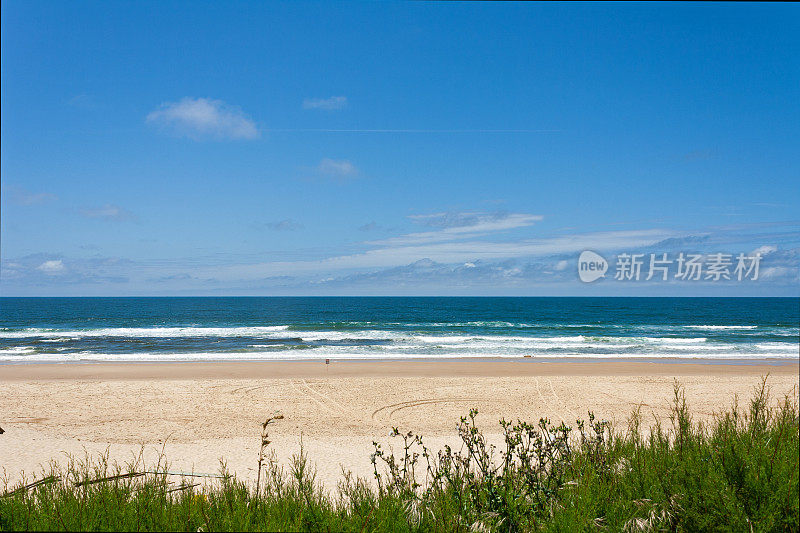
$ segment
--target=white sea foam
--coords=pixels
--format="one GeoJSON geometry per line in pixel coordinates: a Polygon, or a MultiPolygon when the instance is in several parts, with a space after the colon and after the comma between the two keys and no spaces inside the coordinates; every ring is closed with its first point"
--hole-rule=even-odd
{"type": "Polygon", "coordinates": [[[284,325],[278,326],[236,327],[161,327],[139,328],[105,328],[81,330],[72,330],[68,331],[45,328],[29,328],[17,331],[0,331],[0,338],[19,338],[40,337],[44,338],[65,337],[79,338],[88,337],[140,337],[159,338],[182,337],[202,337],[217,336],[221,337],[242,336],[260,336],[288,330],[290,326],[284,325]]]}
{"type": "Polygon", "coordinates": [[[0,356],[17,356],[35,353],[35,348],[28,346],[19,346],[5,349],[0,349],[0,356]]]}
{"type": "MultiPolygon", "coordinates": [[[[708,337],[657,336],[675,334],[682,326],[628,328],[643,334],[638,336],[584,335],[515,335],[442,332],[368,329],[356,330],[290,330],[289,326],[108,328],[61,331],[52,329],[0,330],[0,338],[22,340],[3,342],[7,345],[17,342],[27,346],[11,346],[0,350],[0,361],[48,362],[94,361],[285,360],[328,358],[356,359],[447,358],[479,357],[614,358],[697,358],[720,359],[798,358],[800,344],[793,342],[732,342],[725,342],[724,334],[705,333],[708,337]],[[226,353],[202,351],[203,340],[188,342],[181,354],[159,351],[158,339],[207,338],[228,339],[225,344],[213,344],[230,350],[226,353]],[[131,342],[132,338],[157,339],[145,343],[131,342]],[[114,346],[113,353],[106,353],[104,346],[114,346]],[[254,340],[241,342],[237,337],[254,340]]],[[[694,329],[752,329],[756,326],[690,326],[694,329]]],[[[180,342],[172,340],[165,347],[180,353],[180,342]]]]}
{"type": "Polygon", "coordinates": [[[657,343],[664,344],[691,344],[706,343],[708,339],[704,337],[692,338],[684,338],[662,337],[635,337],[647,342],[657,343]]]}
{"type": "Polygon", "coordinates": [[[744,330],[757,329],[759,326],[751,325],[686,325],[685,328],[694,329],[719,330],[744,330]]]}
{"type": "Polygon", "coordinates": [[[800,345],[788,345],[788,343],[778,342],[764,342],[762,343],[757,343],[753,345],[756,349],[765,351],[769,350],[776,351],[774,350],[781,351],[788,349],[792,349],[796,351],[796,352],[800,349],[800,345]]]}

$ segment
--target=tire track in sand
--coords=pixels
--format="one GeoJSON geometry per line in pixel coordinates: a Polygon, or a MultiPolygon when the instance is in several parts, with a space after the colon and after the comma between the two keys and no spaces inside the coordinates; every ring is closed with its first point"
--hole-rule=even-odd
{"type": "Polygon", "coordinates": [[[312,388],[306,381],[306,380],[301,378],[300,380],[303,386],[311,392],[316,395],[323,399],[323,401],[329,402],[337,407],[341,413],[346,413],[347,409],[336,401],[330,397],[312,388]]]}
{"type": "MultiPolygon", "coordinates": [[[[548,401],[544,396],[541,391],[539,382],[538,378],[534,377],[537,392],[539,397],[545,406],[552,405],[552,402],[548,402],[548,401]]],[[[566,424],[566,420],[564,419],[563,414],[559,409],[556,413],[562,422],[562,423],[566,424]]]]}
{"type": "Polygon", "coordinates": [[[472,402],[479,402],[492,401],[489,399],[484,398],[462,397],[457,397],[455,398],[432,398],[412,400],[385,405],[375,410],[372,414],[372,419],[375,420],[377,415],[382,411],[391,409],[386,419],[391,420],[392,415],[403,409],[424,405],[431,405],[445,403],[472,402]]]}
{"type": "Polygon", "coordinates": [[[337,414],[337,412],[332,409],[318,400],[312,395],[306,392],[301,389],[295,384],[294,380],[288,380],[293,389],[302,396],[306,398],[311,400],[330,413],[337,414]]]}
{"type": "Polygon", "coordinates": [[[562,401],[558,396],[555,391],[552,381],[548,377],[548,382],[553,396],[558,403],[563,403],[565,409],[573,416],[576,421],[579,417],[567,404],[567,403],[562,401]]]}

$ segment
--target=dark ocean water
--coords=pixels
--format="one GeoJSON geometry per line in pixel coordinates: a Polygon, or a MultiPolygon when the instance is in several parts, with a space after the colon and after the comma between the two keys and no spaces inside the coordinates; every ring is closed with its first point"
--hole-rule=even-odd
{"type": "Polygon", "coordinates": [[[441,358],[487,357],[582,358],[609,358],[798,359],[800,350],[800,301],[796,298],[461,298],[369,297],[337,298],[232,297],[228,298],[0,298],[0,362],[243,360],[441,358]]]}

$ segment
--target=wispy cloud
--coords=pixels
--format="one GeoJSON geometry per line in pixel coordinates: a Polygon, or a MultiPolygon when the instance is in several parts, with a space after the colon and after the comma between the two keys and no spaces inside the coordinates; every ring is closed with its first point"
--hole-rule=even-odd
{"type": "Polygon", "coordinates": [[[146,280],[150,282],[160,283],[180,281],[187,281],[197,279],[186,273],[179,273],[168,275],[149,278],[146,280]]]}
{"type": "Polygon", "coordinates": [[[317,109],[329,111],[342,109],[347,106],[347,98],[344,96],[333,96],[326,98],[307,98],[303,100],[303,109],[317,109]]]}
{"type": "Polygon", "coordinates": [[[552,261],[547,259],[527,262],[511,260],[496,262],[468,262],[456,264],[444,264],[426,258],[408,264],[390,268],[331,277],[312,281],[307,284],[316,287],[372,288],[376,287],[431,288],[440,292],[444,286],[450,289],[476,287],[504,288],[534,283],[539,284],[561,283],[575,279],[574,272],[566,272],[566,267],[559,269],[553,268],[552,261]]]}
{"type": "Polygon", "coordinates": [[[480,223],[488,218],[494,219],[494,220],[503,218],[507,215],[503,213],[488,214],[477,212],[444,212],[440,213],[415,215],[410,215],[406,217],[415,222],[428,227],[442,228],[461,227],[472,226],[480,223]]]}
{"type": "Polygon", "coordinates": [[[586,233],[537,239],[526,239],[503,242],[495,242],[480,240],[423,243],[386,246],[358,254],[333,258],[323,261],[331,266],[350,265],[361,267],[389,266],[405,264],[423,257],[442,263],[462,263],[478,259],[485,260],[495,260],[531,256],[541,256],[576,252],[585,249],[608,250],[622,248],[632,248],[650,245],[670,235],[668,230],[646,230],[586,233]]]}
{"type": "Polygon", "coordinates": [[[473,238],[481,235],[530,226],[544,218],[540,215],[517,213],[506,213],[458,212],[454,213],[440,213],[408,216],[413,222],[441,230],[413,233],[368,243],[374,245],[382,245],[395,246],[447,241],[451,240],[473,238]]]}
{"type": "Polygon", "coordinates": [[[165,103],[147,115],[146,122],[173,134],[188,137],[196,140],[207,139],[253,139],[259,137],[259,131],[255,123],[237,107],[228,105],[222,101],[204,98],[186,98],[177,102],[165,103]]]}
{"type": "Polygon", "coordinates": [[[778,247],[774,245],[762,245],[751,252],[751,254],[760,254],[761,256],[765,256],[778,251],[778,247]]]}
{"type": "MultiPolygon", "coordinates": [[[[664,229],[646,229],[551,235],[498,241],[499,233],[480,238],[395,245],[374,245],[364,252],[330,256],[289,254],[282,256],[270,253],[266,262],[263,254],[233,258],[214,255],[133,263],[120,258],[94,256],[90,258],[70,257],[57,254],[38,254],[1,261],[4,286],[15,288],[34,287],[49,290],[59,287],[88,290],[109,283],[121,290],[192,291],[196,292],[230,290],[315,294],[329,290],[346,294],[351,290],[380,294],[420,291],[439,294],[445,291],[491,293],[536,287],[585,289],[576,278],[576,261],[580,252],[587,249],[597,251],[611,262],[614,255],[622,252],[646,254],[668,252],[680,243],[699,253],[762,253],[760,281],[765,289],[795,294],[800,278],[800,249],[797,234],[755,234],[755,244],[749,238],[739,243],[719,235],[708,241],[696,237],[706,230],[687,232],[664,229]]],[[[286,229],[296,223],[288,219],[272,223],[277,229],[286,229]]],[[[421,224],[446,224],[445,222],[419,219],[421,224]]],[[[695,285],[682,285],[689,294],[697,290],[695,285]]],[[[479,217],[472,225],[477,226],[487,221],[479,217]]],[[[671,294],[672,289],[664,285],[665,294],[671,294]]]]}
{"type": "Polygon", "coordinates": [[[279,221],[266,223],[265,226],[269,229],[276,231],[296,231],[304,228],[304,226],[300,223],[291,219],[286,219],[279,221]]]}
{"type": "Polygon", "coordinates": [[[114,204],[106,204],[99,207],[94,207],[84,208],[80,210],[81,215],[87,218],[104,220],[107,221],[132,221],[137,219],[135,214],[126,209],[114,204]]]}
{"type": "Polygon", "coordinates": [[[560,133],[562,130],[542,129],[412,129],[390,128],[276,128],[270,130],[271,132],[310,133],[350,133],[405,134],[539,134],[560,133]]]}
{"type": "Polygon", "coordinates": [[[379,228],[378,224],[374,221],[370,222],[362,225],[357,228],[360,231],[368,232],[369,231],[373,231],[379,228]]]}
{"type": "MultiPolygon", "coordinates": [[[[539,286],[552,286],[560,284],[577,284],[576,273],[576,254],[570,252],[569,259],[559,259],[561,254],[527,258],[513,258],[496,261],[480,261],[457,263],[440,262],[425,258],[407,264],[363,272],[336,275],[310,281],[305,284],[312,287],[351,288],[406,288],[424,289],[429,286],[440,292],[445,287],[449,289],[486,287],[496,290],[512,287],[539,286]]],[[[759,277],[760,283],[768,283],[772,286],[795,287],[800,280],[800,271],[796,268],[800,247],[789,250],[770,250],[763,259],[759,277]]],[[[697,290],[696,286],[684,284],[682,289],[697,290]]],[[[667,291],[674,291],[676,282],[672,281],[667,291]]],[[[727,284],[728,288],[737,284],[734,280],[727,284]]],[[[768,250],[775,248],[769,245],[768,250]]],[[[294,286],[301,287],[301,283],[294,286]]]]}
{"type": "Polygon", "coordinates": [[[28,255],[11,260],[5,260],[0,263],[0,277],[6,282],[18,285],[43,286],[57,286],[83,284],[126,283],[133,263],[126,259],[114,257],[69,258],[56,254],[41,253],[28,255]]]}
{"type": "Polygon", "coordinates": [[[200,278],[215,275],[220,279],[231,280],[260,279],[268,276],[330,273],[351,269],[388,268],[406,265],[424,259],[445,264],[462,264],[480,261],[495,261],[528,257],[541,257],[560,254],[573,254],[588,249],[600,251],[622,249],[634,249],[651,245],[676,234],[670,230],[652,229],[644,230],[586,233],[535,239],[525,239],[503,242],[494,242],[483,240],[427,242],[417,244],[383,245],[361,253],[335,256],[319,260],[272,262],[223,266],[199,273],[200,278]]]}
{"type": "Polygon", "coordinates": [[[703,235],[692,235],[668,238],[655,244],[655,247],[665,250],[675,250],[679,249],[686,251],[695,249],[709,243],[711,237],[708,233],[703,235]]]}
{"type": "MultiPolygon", "coordinates": [[[[500,253],[509,257],[486,257],[469,261],[453,261],[456,256],[439,256],[439,261],[428,257],[394,265],[388,264],[364,271],[332,273],[328,270],[306,273],[304,281],[299,280],[290,286],[297,288],[371,288],[379,291],[430,288],[440,292],[445,286],[449,289],[482,287],[496,290],[510,287],[549,286],[578,283],[575,270],[578,251],[588,248],[607,252],[635,250],[642,253],[661,252],[660,241],[652,238],[653,232],[611,232],[579,235],[570,241],[559,238],[546,239],[538,242],[535,250],[530,247],[520,252],[541,252],[516,256],[510,250],[500,253]]],[[[800,252],[800,248],[781,250],[772,245],[765,245],[748,253],[763,253],[760,279],[774,286],[795,286],[800,280],[800,272],[796,267],[800,252]]],[[[374,254],[368,253],[350,257],[358,259],[352,263],[366,264],[363,258],[374,254]]],[[[295,272],[302,273],[303,269],[295,266],[295,272]]]]}
{"type": "Polygon", "coordinates": [[[348,160],[336,160],[328,158],[324,158],[317,166],[317,170],[321,175],[334,178],[347,178],[356,176],[358,173],[358,169],[353,163],[348,160]]]}
{"type": "Polygon", "coordinates": [[[21,187],[11,185],[6,189],[12,202],[18,205],[25,206],[31,206],[57,200],[57,196],[53,194],[44,192],[35,193],[27,190],[21,187]]]}

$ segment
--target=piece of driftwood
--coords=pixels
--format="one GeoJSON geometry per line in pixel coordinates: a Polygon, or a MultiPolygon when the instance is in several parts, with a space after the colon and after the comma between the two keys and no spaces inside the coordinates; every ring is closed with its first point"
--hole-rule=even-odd
{"type": "Polygon", "coordinates": [[[77,487],[94,484],[102,482],[116,480],[116,479],[133,478],[143,476],[148,472],[131,472],[133,473],[120,474],[112,476],[79,482],[74,485],[77,487]]]}
{"type": "Polygon", "coordinates": [[[196,483],[192,484],[182,485],[181,486],[165,491],[168,493],[172,493],[178,491],[186,490],[190,488],[196,487],[200,485],[200,483],[196,483]]]}
{"type": "Polygon", "coordinates": [[[7,497],[18,493],[27,491],[38,486],[58,481],[59,478],[55,476],[49,476],[47,477],[11,491],[4,494],[0,497],[7,497]]]}
{"type": "Polygon", "coordinates": [[[227,476],[217,474],[201,473],[172,472],[166,471],[147,471],[143,473],[150,474],[167,475],[174,476],[195,477],[199,477],[216,478],[223,479],[227,476]]]}

